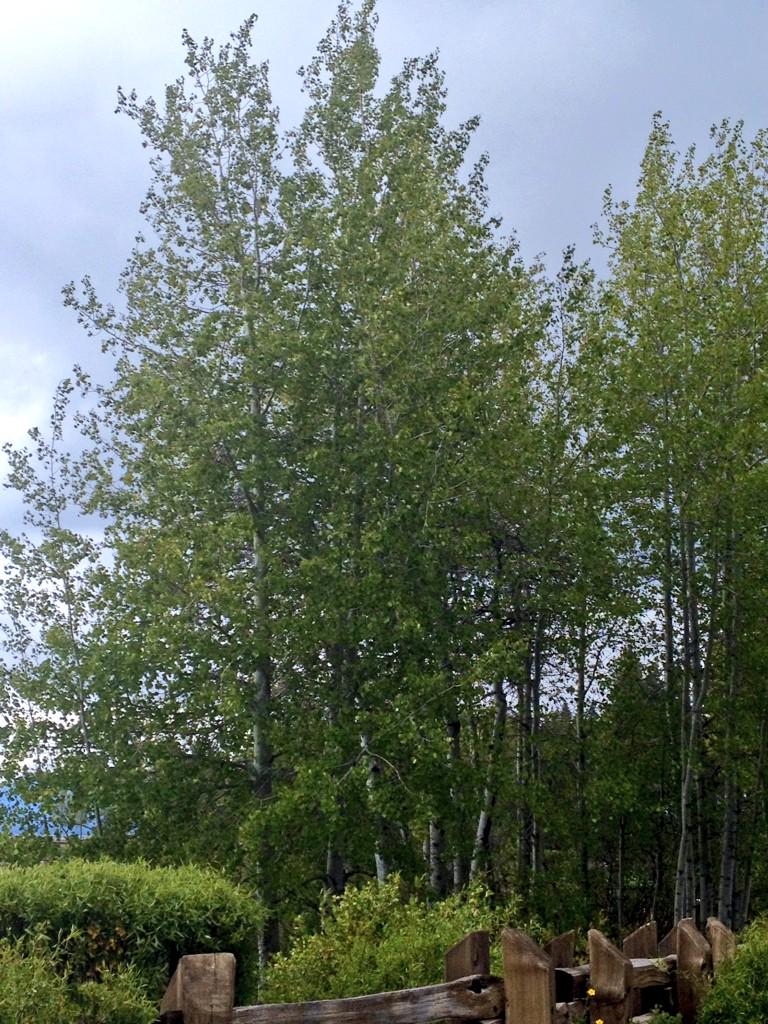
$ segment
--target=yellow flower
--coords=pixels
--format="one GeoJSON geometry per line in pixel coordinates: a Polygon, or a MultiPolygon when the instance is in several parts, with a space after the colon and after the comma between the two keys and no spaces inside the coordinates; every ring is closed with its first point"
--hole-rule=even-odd
{"type": "Polygon", "coordinates": [[[604,1022],[602,1018],[598,1018],[595,1024],[604,1024],[604,1022]]]}
{"type": "Polygon", "coordinates": [[[592,987],[590,987],[587,991],[588,998],[589,997],[594,997],[596,994],[596,989],[592,987]]]}

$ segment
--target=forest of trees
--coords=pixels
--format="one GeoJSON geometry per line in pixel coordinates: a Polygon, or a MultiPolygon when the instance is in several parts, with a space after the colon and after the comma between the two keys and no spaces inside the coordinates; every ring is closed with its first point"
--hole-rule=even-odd
{"type": "Polygon", "coordinates": [[[465,165],[476,122],[446,127],[444,81],[435,57],[409,61],[389,84],[379,85],[373,4],[345,2],[302,77],[307,111],[298,127],[286,132],[271,101],[267,66],[251,61],[251,20],[222,48],[186,37],[186,73],[156,102],[121,93],[119,108],[138,125],[152,162],[145,231],[127,262],[117,306],[102,303],[87,278],[65,298],[111,361],[111,376],[96,382],[77,369],[56,393],[49,430],[33,431],[28,449],[8,451],[11,483],[26,503],[26,534],[0,533],[3,658],[2,778],[7,791],[2,859],[39,859],[62,834],[80,856],[217,865],[268,905],[267,947],[279,943],[279,923],[366,878],[425,876],[436,898],[482,878],[500,899],[516,892],[529,913],[563,928],[599,920],[620,931],[644,919],[716,914],[734,927],[768,904],[768,873],[760,852],[768,839],[768,531],[765,512],[768,493],[768,134],[746,138],[739,122],[717,126],[705,155],[678,151],[661,115],[654,118],[634,199],[625,203],[607,193],[598,237],[608,256],[600,277],[568,250],[557,275],[525,263],[490,211],[484,161],[465,165]]]}

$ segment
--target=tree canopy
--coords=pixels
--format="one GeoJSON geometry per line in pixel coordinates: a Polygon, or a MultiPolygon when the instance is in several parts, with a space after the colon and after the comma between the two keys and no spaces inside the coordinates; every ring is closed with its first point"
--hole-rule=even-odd
{"type": "Polygon", "coordinates": [[[524,263],[489,206],[484,159],[467,164],[475,122],[447,126],[445,84],[435,55],[407,61],[390,83],[379,83],[374,3],[343,3],[302,78],[307,108],[300,124],[286,131],[271,100],[267,65],[252,60],[253,17],[221,47],[184,36],[186,71],[158,101],[120,92],[119,110],[137,123],[153,176],[143,207],[148,226],[127,261],[117,306],[102,302],[87,277],[65,299],[114,362],[111,378],[93,383],[79,370],[57,392],[49,432],[34,432],[28,449],[12,451],[10,484],[25,497],[28,532],[1,535],[4,650],[3,776],[22,803],[6,807],[8,857],[24,858],[62,833],[83,854],[218,864],[269,908],[262,953],[279,944],[278,924],[364,877],[425,877],[439,897],[479,880],[557,927],[604,915],[620,929],[654,911],[663,919],[699,911],[738,925],[768,897],[756,850],[766,831],[765,457],[766,134],[747,139],[740,123],[717,126],[708,153],[678,152],[663,117],[655,116],[634,201],[606,199],[600,237],[610,260],[601,279],[569,249],[557,275],[524,263]],[[73,415],[82,443],[69,449],[66,426],[73,415]]]}

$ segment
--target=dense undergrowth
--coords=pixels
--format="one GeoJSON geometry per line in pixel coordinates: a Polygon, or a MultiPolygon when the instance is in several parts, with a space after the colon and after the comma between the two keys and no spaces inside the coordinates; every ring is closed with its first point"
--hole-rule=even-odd
{"type": "MultiPolygon", "coordinates": [[[[519,924],[538,938],[543,932],[537,921],[520,922],[520,907],[515,899],[494,907],[487,890],[478,885],[438,902],[430,902],[422,890],[406,892],[398,876],[382,884],[370,883],[359,889],[350,889],[340,898],[329,899],[323,910],[319,930],[313,933],[304,931],[300,920],[288,951],[272,959],[261,998],[266,1002],[295,1001],[342,997],[436,983],[442,980],[444,954],[448,948],[470,931],[485,929],[497,936],[504,925],[519,924]]],[[[491,953],[498,962],[498,950],[491,953]]]]}
{"type": "Polygon", "coordinates": [[[68,971],[59,950],[47,948],[44,942],[14,944],[5,942],[0,945],[0,1024],[152,1024],[157,1015],[157,1003],[149,997],[144,980],[136,969],[128,967],[102,973],[99,981],[78,982],[68,971]]]}
{"type": "Polygon", "coordinates": [[[764,1024],[768,1019],[768,918],[761,918],[750,925],[741,936],[735,958],[720,968],[717,978],[707,996],[698,1024],[764,1024]]]}
{"type": "Polygon", "coordinates": [[[74,860],[27,867],[0,869],[0,1024],[11,1022],[102,1024],[144,1024],[154,1019],[160,997],[180,955],[227,950],[235,954],[238,965],[238,1001],[247,1002],[254,998],[257,939],[261,912],[250,894],[211,871],[196,867],[152,868],[143,863],[123,864],[107,861],[92,863],[74,860]]]}

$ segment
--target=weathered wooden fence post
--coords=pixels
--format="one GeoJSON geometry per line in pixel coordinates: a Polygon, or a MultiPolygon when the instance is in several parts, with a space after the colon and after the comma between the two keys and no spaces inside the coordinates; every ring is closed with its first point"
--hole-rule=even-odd
{"type": "Polygon", "coordinates": [[[677,998],[678,1010],[682,1017],[683,1024],[694,1024],[706,987],[706,974],[710,969],[712,960],[709,943],[698,930],[692,917],[680,921],[677,926],[677,998]]]}
{"type": "Polygon", "coordinates": [[[632,965],[630,959],[614,945],[598,929],[589,929],[588,936],[590,967],[590,985],[595,991],[592,1003],[591,1020],[603,1019],[604,1024],[626,1024],[629,1019],[629,1000],[632,965]]]}
{"type": "Polygon", "coordinates": [[[706,935],[711,947],[713,973],[717,975],[719,969],[723,962],[731,959],[735,953],[736,947],[736,938],[733,932],[715,917],[707,920],[706,935]]]}
{"type": "Polygon", "coordinates": [[[576,933],[572,930],[552,939],[543,946],[543,950],[550,958],[553,968],[572,968],[574,963],[576,933]]]}
{"type": "Polygon", "coordinates": [[[658,957],[664,957],[677,954],[677,927],[676,925],[659,941],[658,948],[658,957]]]}
{"type": "Polygon", "coordinates": [[[623,953],[630,958],[653,958],[657,956],[658,942],[656,921],[652,921],[641,926],[623,940],[623,953]]]}
{"type": "Polygon", "coordinates": [[[183,1020],[183,1024],[232,1024],[233,1016],[235,977],[235,957],[230,952],[182,956],[168,986],[160,1007],[160,1024],[175,1024],[183,1020]]]}
{"type": "Polygon", "coordinates": [[[554,1010],[554,974],[550,957],[522,932],[512,928],[504,928],[501,938],[502,946],[504,984],[506,1006],[505,1024],[551,1024],[554,1010]]]}
{"type": "MultiPolygon", "coordinates": [[[[622,947],[624,954],[631,959],[636,958],[647,958],[652,959],[657,956],[658,938],[656,921],[652,921],[645,924],[634,931],[624,939],[622,947]]],[[[629,1002],[629,1018],[640,1014],[642,1009],[642,993],[640,989],[631,991],[629,1002]]]]}
{"type": "Polygon", "coordinates": [[[444,966],[444,981],[449,982],[473,975],[490,975],[490,936],[488,932],[483,930],[470,933],[448,950],[445,955],[444,966]]]}

